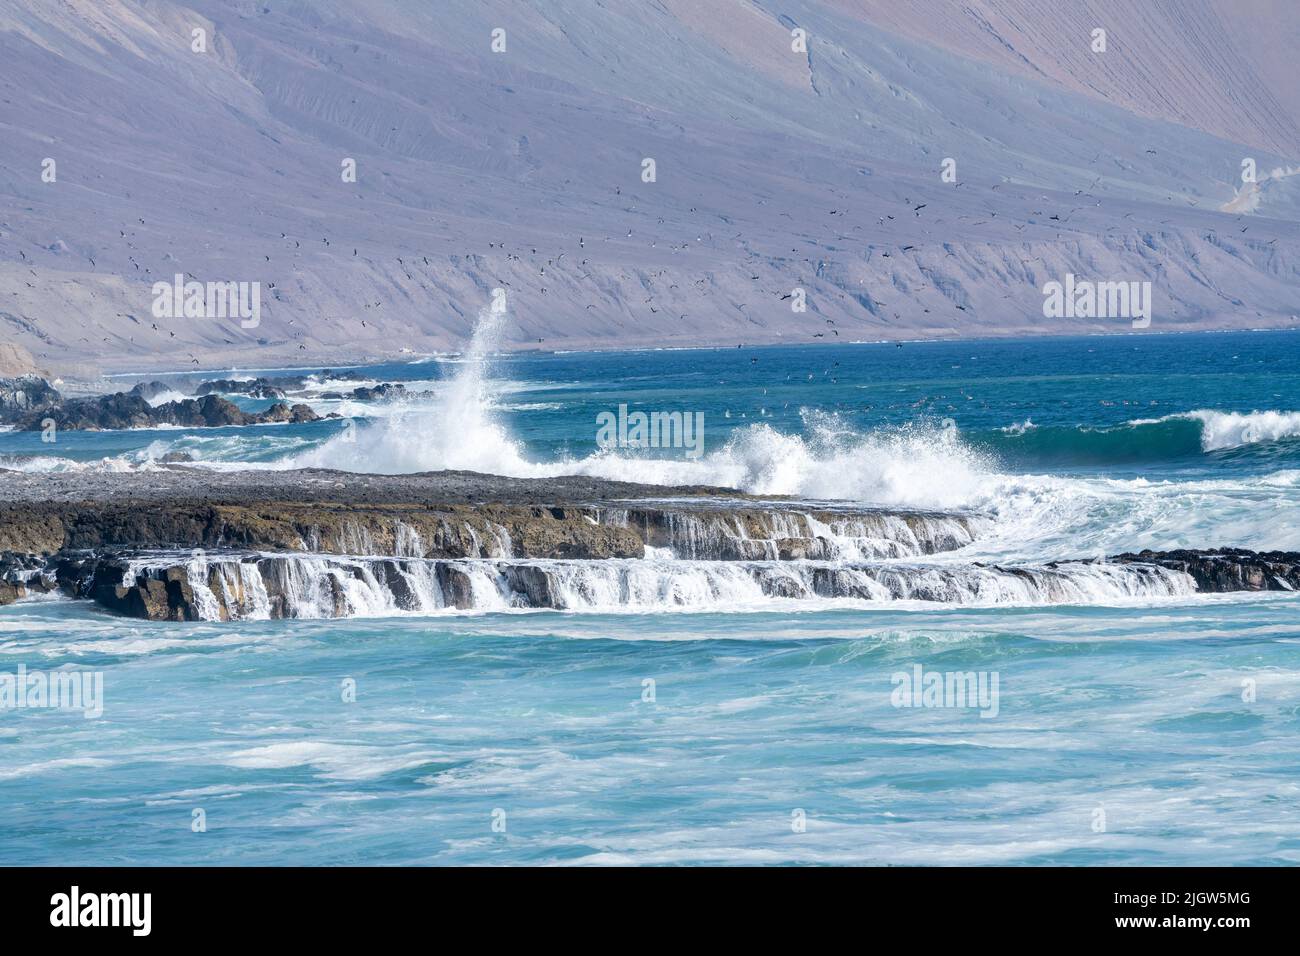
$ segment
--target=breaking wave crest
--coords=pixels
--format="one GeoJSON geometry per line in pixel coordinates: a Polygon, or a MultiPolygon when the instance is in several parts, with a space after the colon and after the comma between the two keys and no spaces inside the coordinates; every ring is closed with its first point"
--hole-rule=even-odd
{"type": "Polygon", "coordinates": [[[863,435],[848,429],[833,415],[809,411],[804,417],[805,435],[785,434],[766,424],[757,424],[732,432],[721,447],[697,459],[652,457],[625,450],[611,450],[545,462],[533,461],[496,413],[505,383],[491,380],[491,352],[504,315],[483,312],[461,367],[435,401],[415,406],[307,452],[283,459],[282,467],[317,467],[383,473],[465,470],[515,477],[550,477],[575,474],[656,485],[711,485],[755,493],[871,502],[879,505],[958,508],[976,494],[980,482],[993,466],[990,458],[962,442],[955,429],[920,425],[863,435]]]}
{"type": "Polygon", "coordinates": [[[1138,419],[1107,427],[1068,425],[1036,425],[1031,422],[999,429],[993,433],[968,435],[968,441],[997,453],[998,457],[1011,465],[1031,467],[1070,465],[1098,466],[1169,462],[1198,459],[1208,454],[1234,451],[1251,446],[1265,446],[1300,438],[1300,412],[1264,411],[1241,413],[1204,409],[1152,419],[1138,419]]]}
{"type": "Polygon", "coordinates": [[[1207,410],[1196,410],[1185,416],[1200,423],[1202,448],[1206,451],[1213,451],[1253,444],[1300,438],[1300,412],[1265,411],[1245,414],[1207,410]]]}

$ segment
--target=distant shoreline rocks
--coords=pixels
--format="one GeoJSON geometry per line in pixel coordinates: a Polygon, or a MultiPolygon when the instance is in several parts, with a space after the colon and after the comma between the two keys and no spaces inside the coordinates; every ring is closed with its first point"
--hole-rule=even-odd
{"type": "Polygon", "coordinates": [[[280,402],[261,412],[246,412],[227,399],[214,395],[153,405],[140,394],[126,392],[92,398],[70,400],[58,405],[46,406],[17,418],[14,424],[19,431],[40,431],[52,424],[60,430],[114,430],[156,427],[162,425],[188,427],[214,427],[252,425],[274,423],[299,423],[319,421],[321,417],[308,405],[300,403],[290,406],[280,402]]]}
{"type": "MultiPolygon", "coordinates": [[[[179,394],[177,385],[157,380],[137,382],[129,391],[83,398],[67,399],[45,379],[34,374],[11,378],[0,378],[0,425],[8,425],[20,431],[40,431],[50,426],[66,430],[117,430],[165,426],[188,427],[214,427],[288,423],[296,424],[341,417],[334,412],[321,416],[306,403],[286,401],[288,392],[306,387],[307,377],[208,380],[197,385],[195,397],[158,402],[160,398],[179,394]],[[245,412],[223,395],[235,395],[276,401],[269,408],[256,412],[245,412]]],[[[359,386],[348,392],[326,392],[316,397],[327,400],[386,401],[406,396],[406,385],[386,382],[371,386],[359,386]]],[[[365,380],[361,373],[326,370],[320,374],[324,380],[365,380]]]]}
{"type": "Polygon", "coordinates": [[[281,399],[286,397],[286,390],[302,389],[307,381],[301,377],[274,379],[260,377],[250,380],[217,379],[203,382],[195,389],[195,396],[201,396],[217,393],[246,395],[251,398],[264,399],[281,399]]]}

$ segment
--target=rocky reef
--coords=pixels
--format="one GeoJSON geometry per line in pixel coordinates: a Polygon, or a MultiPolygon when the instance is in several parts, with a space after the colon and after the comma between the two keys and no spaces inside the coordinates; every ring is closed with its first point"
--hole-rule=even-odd
{"type": "MultiPolygon", "coordinates": [[[[627,573],[618,563],[654,558],[724,563],[922,556],[963,546],[979,534],[986,520],[977,515],[807,506],[711,488],[660,488],[582,478],[523,480],[452,472],[427,475],[383,476],[324,471],[216,473],[178,466],[145,473],[104,475],[0,472],[0,576],[11,585],[5,596],[13,601],[23,589],[61,589],[119,612],[156,619],[230,616],[246,591],[262,595],[257,612],[296,617],[308,607],[335,607],[321,596],[342,587],[352,597],[337,606],[356,610],[358,597],[346,582],[360,580],[373,601],[407,607],[418,592],[420,607],[467,606],[495,588],[508,603],[527,599],[527,606],[566,606],[559,573],[536,562],[571,562],[583,576],[627,573]]],[[[753,577],[747,568],[725,573],[739,580],[753,577]]]]}
{"type": "Polygon", "coordinates": [[[1044,604],[1241,591],[1300,590],[1300,553],[1216,549],[1121,554],[1111,558],[1026,565],[926,560],[968,546],[989,528],[989,518],[976,514],[817,505],[705,487],[666,488],[586,478],[514,479],[460,472],[386,476],[315,470],[219,473],[171,465],[145,474],[33,474],[0,471],[0,605],[33,593],[55,592],[92,601],[115,613],[154,620],[333,617],[444,609],[701,607],[775,599],[1044,604]]]}

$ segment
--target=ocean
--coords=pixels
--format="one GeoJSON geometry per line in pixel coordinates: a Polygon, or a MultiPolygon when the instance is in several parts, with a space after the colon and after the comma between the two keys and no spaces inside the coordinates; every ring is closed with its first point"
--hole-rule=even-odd
{"type": "MultiPolygon", "coordinates": [[[[1294,593],[1144,593],[1099,570],[1053,601],[1013,588],[956,590],[951,600],[770,596],[719,577],[704,563],[658,554],[645,558],[646,589],[588,588],[565,611],[524,609],[496,599],[469,610],[404,611],[358,601],[350,617],[169,623],[113,617],[88,602],[40,596],[0,608],[0,672],[86,670],[103,673],[102,716],[37,706],[0,712],[0,864],[528,864],[637,863],[1250,865],[1300,862],[1300,606],[1294,593]]],[[[306,424],[57,434],[0,432],[0,468],[148,472],[169,454],[215,470],[311,467],[393,474],[458,469],[521,477],[579,474],[665,485],[712,485],[789,498],[791,508],[846,505],[964,512],[985,523],[970,544],[940,554],[882,559],[914,579],[948,569],[960,583],[990,567],[1092,559],[1150,548],[1300,549],[1300,332],[1222,333],[555,354],[497,354],[489,322],[466,353],[350,370],[221,370],[201,377],[306,376],[290,398],[342,417],[306,424]],[[702,413],[702,448],[599,448],[598,421],[624,404],[629,411],[702,413]],[[334,396],[379,381],[405,383],[407,401],[374,403],[334,396]]],[[[272,403],[235,397],[249,411],[272,403]]]]}

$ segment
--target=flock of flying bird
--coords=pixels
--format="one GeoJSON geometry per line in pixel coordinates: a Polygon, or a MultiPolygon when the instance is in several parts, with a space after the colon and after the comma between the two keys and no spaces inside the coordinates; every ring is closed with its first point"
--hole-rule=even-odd
{"type": "MultiPolygon", "coordinates": [[[[585,268],[591,260],[587,247],[591,239],[579,234],[573,250],[553,252],[549,255],[539,254],[536,246],[523,246],[517,251],[507,251],[505,242],[488,241],[488,257],[503,256],[506,262],[524,264],[523,251],[528,253],[527,269],[536,269],[537,283],[540,295],[548,294],[548,275],[559,281],[575,282],[593,277],[585,268]],[[572,265],[576,259],[576,274],[564,272],[566,256],[572,265]]],[[[868,262],[878,253],[883,259],[915,252],[934,242],[930,227],[941,225],[945,220],[933,217],[933,197],[925,201],[915,201],[909,197],[903,197],[898,210],[898,216],[921,221],[923,214],[930,217],[929,223],[920,229],[923,237],[912,242],[898,242],[884,248],[874,243],[864,242],[862,247],[868,262]]],[[[1034,218],[1025,217],[1025,221],[1012,224],[1021,233],[1028,227],[1034,225],[1054,231],[1057,241],[1064,235],[1058,230],[1066,225],[1078,212],[1102,206],[1102,200],[1093,192],[1103,180],[1099,174],[1086,186],[1075,190],[1073,197],[1090,201],[1048,214],[1047,208],[1027,210],[1034,218]]],[[[663,290],[656,290],[655,283],[668,275],[668,270],[662,269],[644,274],[639,278],[649,294],[641,302],[652,315],[669,308],[666,299],[680,299],[680,296],[669,296],[664,294],[680,292],[679,282],[668,282],[663,290]]],[[[135,227],[132,223],[130,236],[125,228],[119,228],[119,238],[127,251],[126,261],[141,278],[152,282],[156,277],[148,266],[143,266],[136,256],[138,250],[131,240],[135,227]]],[[[751,282],[762,282],[762,276],[753,269],[753,264],[765,258],[752,250],[742,232],[737,232],[731,238],[747,254],[738,261],[747,268],[745,272],[751,282]]],[[[411,257],[395,256],[397,267],[409,282],[424,283],[413,272],[421,262],[426,269],[433,269],[427,253],[411,257]]],[[[868,290],[854,296],[872,317],[881,318],[879,310],[889,308],[888,303],[875,299],[868,290]]],[[[828,334],[838,339],[840,331],[833,319],[821,317],[822,327],[808,333],[814,339],[824,339],[828,334]]],[[[977,221],[968,213],[956,217],[956,221],[965,223],[972,229],[987,224],[998,217],[997,210],[989,209],[984,212],[987,218],[977,221]]],[[[295,261],[303,258],[303,238],[291,236],[282,230],[279,237],[285,244],[292,243],[290,254],[295,261]]],[[[329,315],[321,317],[328,321],[346,321],[349,317],[359,320],[360,326],[377,336],[383,333],[359,314],[350,317],[345,315],[329,315]]],[[[303,340],[304,332],[295,319],[287,319],[287,325],[292,328],[289,338],[296,341],[298,349],[307,351],[308,345],[303,340]]],[[[864,230],[860,223],[841,230],[831,241],[855,241],[860,238],[853,235],[864,230]]],[[[877,217],[876,232],[889,229],[899,221],[895,214],[888,213],[877,217]]],[[[827,261],[824,257],[813,258],[805,256],[802,261],[819,277],[827,261]]],[[[118,335],[118,342],[114,342],[112,336],[104,336],[102,341],[110,345],[121,345],[122,337],[130,344],[135,344],[135,332],[128,329],[118,335]]],[[[711,230],[706,229],[695,236],[696,244],[706,243],[716,250],[718,241],[711,230]]],[[[838,217],[837,222],[847,222],[851,208],[836,206],[825,213],[829,217],[838,217]]],[[[795,296],[795,290],[783,288],[770,292],[777,302],[787,302],[795,296]]],[[[710,294],[708,277],[691,280],[697,294],[705,296],[710,294]]],[[[359,313],[382,309],[385,301],[378,299],[359,303],[359,313]]],[[[160,328],[156,322],[150,321],[148,329],[171,340],[177,336],[174,330],[160,328]]],[[[676,254],[692,247],[688,240],[666,244],[669,253],[676,254]]],[[[286,302],[275,282],[267,282],[266,286],[275,301],[286,302]]],[[[373,266],[373,261],[361,255],[361,247],[351,245],[350,259],[361,259],[373,266]]],[[[144,324],[132,313],[117,312],[115,316],[140,326],[144,324]]],[[[948,297],[948,304],[957,312],[967,312],[969,307],[948,297]]],[[[732,306],[748,318],[750,302],[736,302],[732,306]]],[[[19,256],[28,265],[32,276],[40,280],[24,250],[19,249],[19,256]]],[[[462,251],[461,258],[474,261],[477,266],[481,258],[472,251],[462,251]]],[[[329,236],[319,236],[321,250],[334,248],[329,236]]],[[[698,217],[711,215],[701,212],[698,206],[691,206],[688,213],[698,217]]],[[[734,225],[730,218],[719,213],[711,214],[727,225],[734,225]]],[[[223,334],[223,344],[235,346],[242,343],[223,334]]],[[[678,311],[678,320],[684,322],[690,318],[689,312],[678,311]]],[[[988,187],[992,193],[1009,184],[1001,182],[988,187]]],[[[1026,265],[1041,260],[1041,256],[1020,259],[1026,265]]],[[[954,190],[962,188],[963,182],[956,182],[943,186],[954,190]]],[[[198,357],[189,351],[188,357],[194,365],[201,365],[198,357]]],[[[632,278],[625,267],[620,274],[621,279],[626,281],[632,278]]],[[[501,279],[499,285],[509,291],[511,287],[509,280],[501,279]]],[[[1104,230],[1108,233],[1121,229],[1120,225],[1112,224],[1104,230]]],[[[87,255],[92,271],[98,268],[94,257],[87,255]]],[[[908,292],[916,292],[931,287],[920,285],[911,287],[908,292]]],[[[263,253],[264,263],[273,264],[271,253],[263,253]]],[[[598,303],[586,303],[585,310],[600,309],[598,303]]],[[[629,228],[624,239],[633,239],[635,230],[629,228]]],[[[200,281],[192,273],[184,271],[185,278],[200,281]]],[[[901,320],[900,312],[889,310],[895,320],[901,320]]],[[[756,201],[759,206],[768,204],[768,198],[761,198],[756,201]]],[[[946,248],[945,256],[954,256],[958,254],[950,248],[946,248]]],[[[1047,194],[1040,194],[1040,201],[1052,202],[1047,194]]],[[[657,248],[659,240],[654,238],[650,243],[650,248],[657,248]]],[[[148,228],[144,218],[138,218],[139,226],[148,228]]],[[[794,219],[790,212],[781,212],[779,216],[794,219]]],[[[622,187],[615,187],[615,196],[622,196],[622,187]]],[[[1197,200],[1188,198],[1186,202],[1192,206],[1197,206],[1197,200]]],[[[1136,218],[1130,211],[1122,218],[1129,220],[1136,218]]],[[[849,294],[841,289],[837,294],[844,298],[849,294]]],[[[1100,153],[1090,161],[1094,164],[1100,160],[1100,153]]],[[[790,251],[797,256],[800,250],[793,246],[790,251]]],[[[837,194],[843,201],[851,198],[844,194],[837,194]]],[[[661,226],[666,222],[662,215],[657,222],[661,226]]],[[[1243,235],[1249,227],[1242,225],[1240,231],[1243,235]]],[[[931,314],[931,308],[923,308],[922,313],[931,314]]],[[[614,241],[613,236],[605,236],[604,241],[614,241]]],[[[83,336],[79,341],[90,342],[89,338],[83,336]]],[[[544,342],[544,338],[538,337],[537,344],[544,342]]],[[[172,259],[170,252],[163,258],[172,259]]],[[[29,280],[26,286],[35,287],[29,280]]],[[[1166,224],[1171,220],[1163,220],[1161,224],[1166,224]]],[[[943,290],[937,290],[942,295],[946,295],[943,290]]],[[[1009,293],[1001,298],[1011,298],[1009,293]]],[[[1212,235],[1214,229],[1206,229],[1212,235]]],[[[628,211],[636,210],[634,205],[628,211]]],[[[1236,216],[1239,223],[1242,217],[1236,216]]]]}

